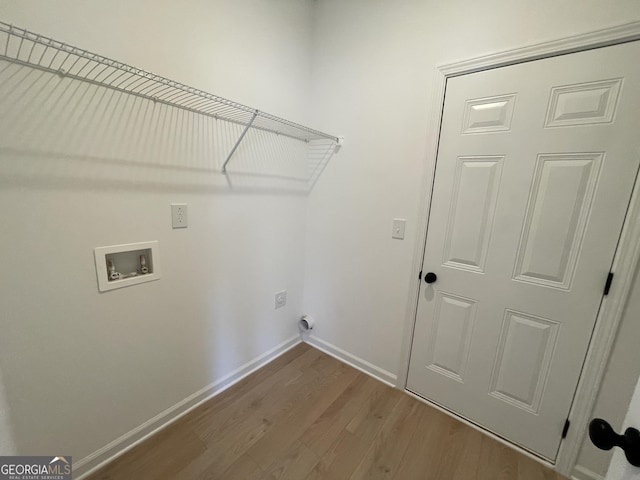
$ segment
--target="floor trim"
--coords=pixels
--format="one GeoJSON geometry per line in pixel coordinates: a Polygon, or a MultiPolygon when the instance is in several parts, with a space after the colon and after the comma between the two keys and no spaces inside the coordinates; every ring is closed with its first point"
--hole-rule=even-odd
{"type": "Polygon", "coordinates": [[[575,465],[573,473],[571,477],[574,480],[604,480],[604,477],[580,465],[575,465]]]}
{"type": "Polygon", "coordinates": [[[88,476],[133,448],[161,430],[167,427],[205,402],[216,396],[292,348],[301,343],[300,335],[295,335],[259,356],[248,362],[211,384],[198,391],[174,405],[142,424],[89,455],[74,463],[73,475],[76,480],[82,480],[88,476]]]}
{"type": "Polygon", "coordinates": [[[305,342],[327,354],[388,385],[394,388],[397,386],[397,376],[388,371],[376,366],[371,363],[336,346],[315,336],[304,337],[305,342]]]}

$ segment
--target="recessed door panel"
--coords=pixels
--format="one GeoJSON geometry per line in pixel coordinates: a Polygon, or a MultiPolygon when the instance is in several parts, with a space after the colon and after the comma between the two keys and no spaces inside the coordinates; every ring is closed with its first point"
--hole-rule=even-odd
{"type": "Polygon", "coordinates": [[[483,272],[495,208],[503,158],[501,155],[490,157],[458,157],[454,185],[451,198],[451,207],[447,230],[444,264],[451,267],[465,269],[478,272],[483,272]]]}
{"type": "Polygon", "coordinates": [[[530,198],[526,213],[524,230],[518,254],[515,279],[565,289],[570,288],[587,221],[591,208],[593,195],[596,188],[602,157],[601,152],[591,154],[558,154],[538,156],[530,198]]]}
{"type": "Polygon", "coordinates": [[[551,359],[554,352],[558,327],[557,322],[510,310],[506,310],[497,355],[492,377],[490,395],[531,412],[537,414],[545,385],[551,359]]]}
{"type": "Polygon", "coordinates": [[[475,318],[476,306],[476,301],[441,292],[439,292],[436,301],[436,311],[431,334],[427,368],[460,382],[464,382],[465,371],[469,350],[469,346],[475,318]]]}
{"type": "Polygon", "coordinates": [[[552,127],[595,124],[600,123],[610,123],[613,118],[622,82],[621,78],[608,81],[592,82],[582,84],[558,87],[552,89],[545,126],[552,127]]]}
{"type": "Polygon", "coordinates": [[[514,94],[469,100],[465,103],[465,109],[462,134],[466,134],[508,131],[511,127],[511,123],[514,109],[516,94],[514,94]]]}

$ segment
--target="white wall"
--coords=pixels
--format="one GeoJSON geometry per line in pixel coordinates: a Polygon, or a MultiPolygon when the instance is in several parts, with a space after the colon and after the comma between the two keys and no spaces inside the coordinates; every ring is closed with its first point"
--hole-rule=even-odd
{"type": "MultiPolygon", "coordinates": [[[[0,318],[0,422],[3,427],[0,454],[72,454],[75,463],[168,408],[297,335],[297,320],[302,310],[306,197],[263,179],[241,178],[242,188],[232,187],[217,172],[223,159],[203,149],[216,126],[188,114],[36,72],[6,70],[0,81],[0,215],[4,223],[0,229],[2,314],[0,318]],[[163,271],[162,280],[99,294],[93,259],[93,247],[159,239],[163,271]],[[174,201],[189,204],[189,229],[171,230],[169,205],[174,201]],[[274,292],[288,289],[288,306],[274,312],[274,292]],[[170,134],[161,128],[163,118],[182,126],[170,134]]],[[[311,0],[190,1],[86,2],[82,0],[13,0],[0,2],[0,19],[302,123],[307,120],[310,74],[311,0]]],[[[272,145],[257,142],[258,153],[272,145]]]]}
{"type": "MultiPolygon", "coordinates": [[[[330,164],[310,198],[304,310],[317,320],[314,336],[391,373],[397,373],[401,364],[401,350],[406,324],[408,290],[418,281],[411,274],[417,242],[421,235],[417,229],[423,181],[430,166],[425,159],[430,146],[426,144],[433,75],[436,65],[443,64],[640,19],[640,7],[637,1],[563,0],[526,1],[496,0],[477,2],[458,0],[447,1],[323,0],[318,2],[314,51],[313,97],[316,101],[312,123],[320,128],[346,135],[346,143],[339,156],[330,164]],[[407,218],[407,235],[405,241],[391,240],[391,222],[394,217],[407,218]]],[[[606,461],[598,467],[603,474],[606,461]]]]}

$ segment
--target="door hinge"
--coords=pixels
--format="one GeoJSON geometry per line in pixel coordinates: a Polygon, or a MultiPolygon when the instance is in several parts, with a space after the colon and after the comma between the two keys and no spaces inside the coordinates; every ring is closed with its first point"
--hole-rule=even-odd
{"type": "Polygon", "coordinates": [[[604,291],[603,295],[608,295],[612,282],[614,275],[612,272],[609,272],[607,279],[605,284],[604,291]]]}
{"type": "Polygon", "coordinates": [[[419,280],[423,279],[422,278],[422,271],[420,271],[419,274],[419,280]]]}
{"type": "Polygon", "coordinates": [[[562,434],[562,439],[565,439],[567,435],[568,431],[570,427],[570,423],[569,419],[566,419],[563,429],[562,434]]]}

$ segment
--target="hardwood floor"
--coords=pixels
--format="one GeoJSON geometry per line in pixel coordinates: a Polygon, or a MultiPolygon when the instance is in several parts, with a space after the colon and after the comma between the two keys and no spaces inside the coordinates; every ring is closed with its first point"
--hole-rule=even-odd
{"type": "Polygon", "coordinates": [[[92,475],[89,480],[125,479],[148,480],[190,480],[195,479],[258,480],[290,479],[295,480],[385,479],[402,480],[459,479],[464,480],[555,480],[564,478],[534,461],[399,391],[393,389],[305,344],[300,344],[272,362],[92,475]]]}

